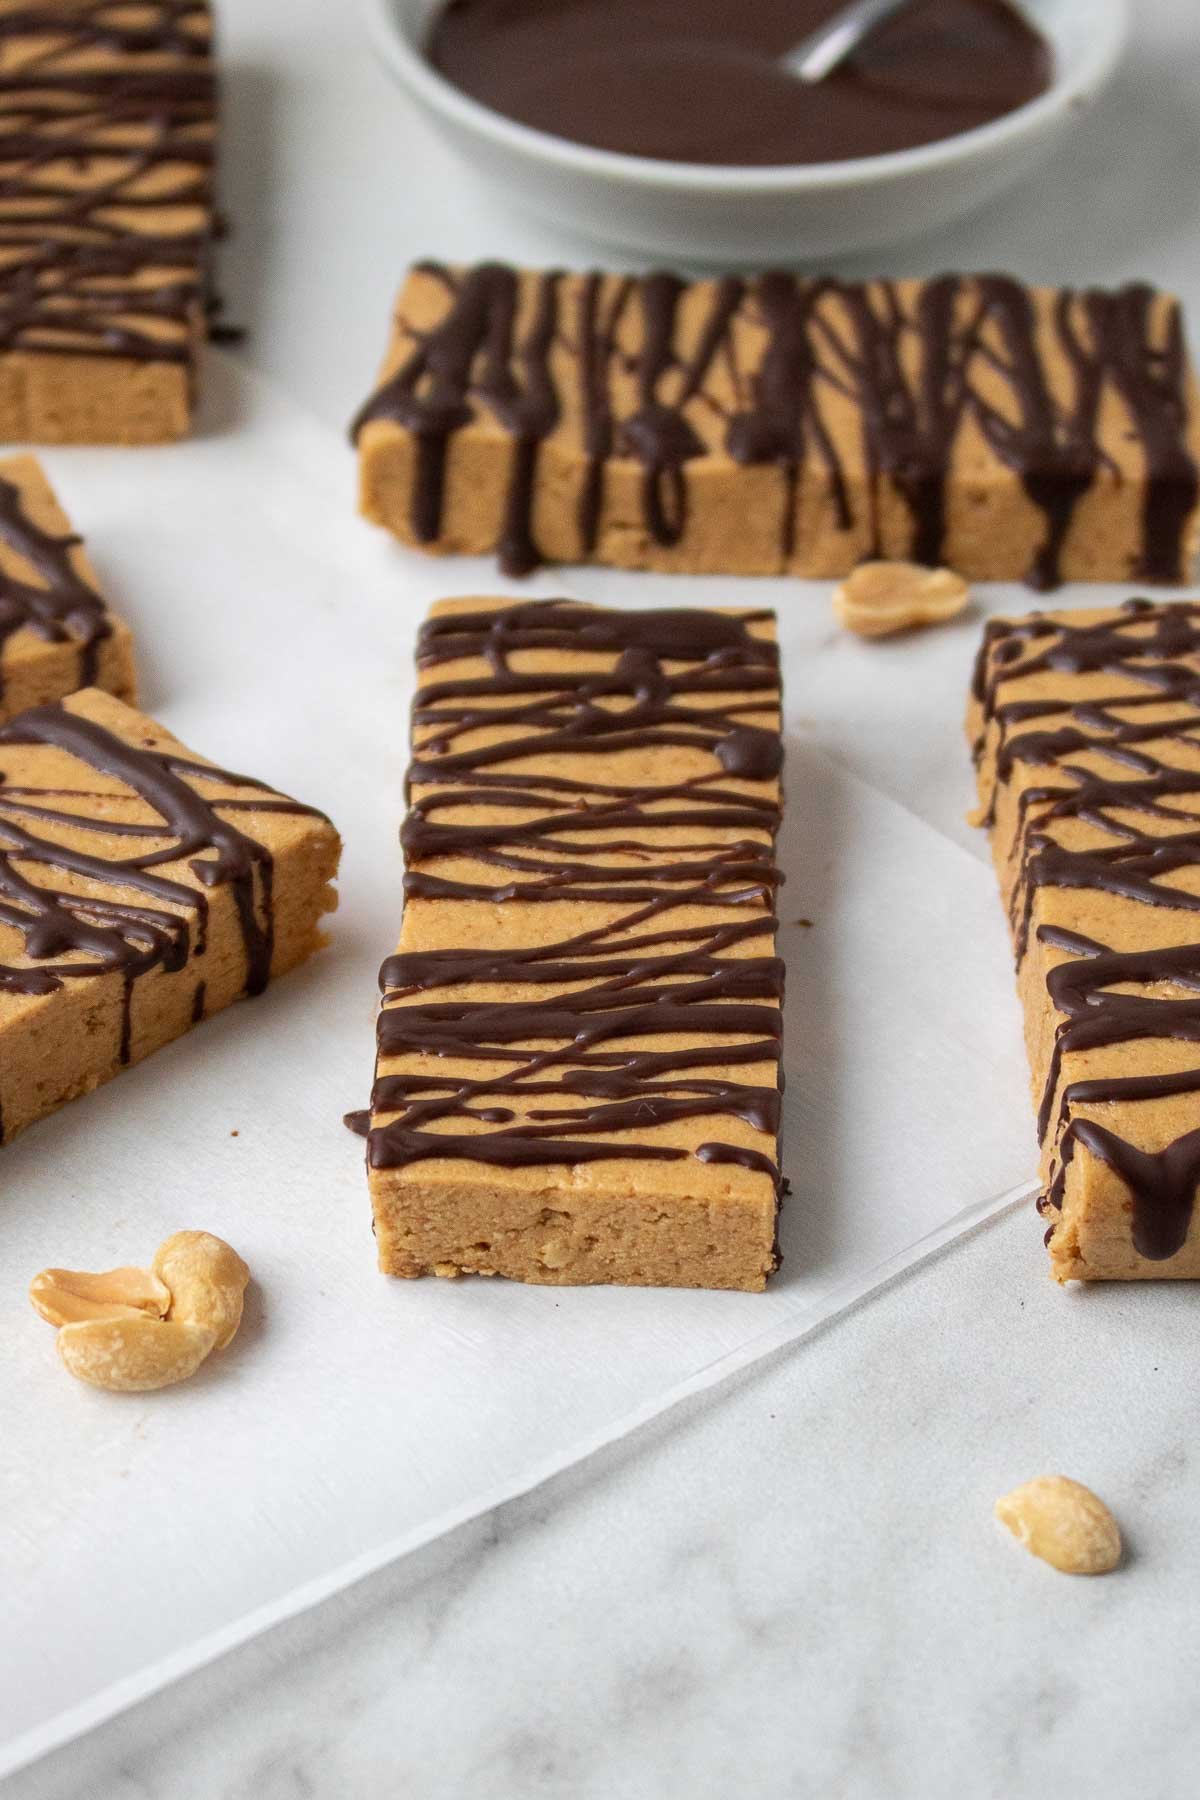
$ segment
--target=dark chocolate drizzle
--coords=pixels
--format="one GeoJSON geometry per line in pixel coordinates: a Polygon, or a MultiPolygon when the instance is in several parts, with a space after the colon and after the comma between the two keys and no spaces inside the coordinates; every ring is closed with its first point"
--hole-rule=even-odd
{"type": "Polygon", "coordinates": [[[995,730],[996,787],[1009,781],[1018,764],[1047,768],[1047,781],[1022,789],[1011,918],[1019,959],[1034,929],[1039,942],[1068,954],[1047,975],[1048,994],[1060,1017],[1039,1110],[1039,1137],[1053,1143],[1052,1176],[1039,1206],[1053,1218],[1061,1211],[1068,1169],[1078,1142],[1110,1166],[1131,1191],[1133,1243],[1143,1258],[1162,1261],[1177,1253],[1188,1237],[1200,1164],[1200,1132],[1191,1132],[1154,1154],[1127,1142],[1095,1119],[1075,1116],[1078,1108],[1147,1101],[1200,1092],[1200,1069],[1062,1082],[1063,1061],[1069,1054],[1149,1040],[1200,1045],[1200,942],[1116,950],[1076,931],[1035,922],[1037,892],[1048,887],[1099,891],[1157,909],[1200,913],[1200,897],[1177,884],[1180,873],[1200,865],[1200,603],[1135,601],[1095,622],[1073,623],[1068,615],[993,621],[987,626],[974,678],[986,731],[995,730]],[[1112,677],[1112,694],[1073,702],[1068,681],[1052,699],[1004,701],[1006,684],[1045,672],[1112,677]],[[1104,835],[1101,843],[1070,849],[1055,839],[1057,821],[1080,820],[1104,835]]]}
{"type": "Polygon", "coordinates": [[[1185,578],[1189,529],[1200,489],[1190,448],[1187,361],[1180,310],[1146,286],[1057,292],[1051,318],[1039,320],[1032,292],[1005,275],[945,276],[921,284],[915,305],[905,304],[895,282],[851,283],[776,272],[709,283],[704,315],[684,343],[678,317],[685,284],[664,272],[635,279],[587,275],[573,292],[557,271],[528,278],[496,263],[459,271],[423,264],[447,293],[444,316],[428,330],[404,326],[414,346],[353,421],[354,437],[374,419],[400,424],[417,439],[410,526],[418,542],[435,543],[442,531],[447,457],[456,434],[482,415],[499,420],[513,441],[498,548],[506,572],[524,574],[540,560],[533,519],[540,451],[571,404],[579,414],[586,462],[577,508],[580,556],[594,554],[603,520],[606,472],[614,458],[632,459],[642,467],[642,524],[651,541],[668,548],[681,542],[689,518],[688,465],[721,449],[741,464],[775,464],[784,476],[779,526],[780,567],[793,555],[797,480],[810,461],[822,472],[840,528],[855,524],[846,469],[826,415],[829,396],[850,397],[860,413],[873,553],[882,551],[878,501],[885,481],[901,495],[912,521],[908,555],[930,565],[943,560],[949,470],[962,432],[973,424],[998,459],[1018,476],[1045,525],[1027,580],[1040,589],[1059,582],[1062,552],[1080,501],[1110,464],[1097,428],[1101,404],[1114,397],[1123,405],[1146,465],[1141,550],[1131,575],[1168,583],[1185,578]],[[733,327],[741,319],[766,335],[756,369],[739,369],[733,327]],[[1052,386],[1045,350],[1053,342],[1071,374],[1069,399],[1052,386]],[[633,376],[634,410],[620,417],[614,381],[633,376]]]}
{"type": "Polygon", "coordinates": [[[208,0],[150,0],[134,9],[113,0],[77,0],[69,6],[36,4],[0,15],[0,39],[45,40],[17,72],[0,78],[0,349],[191,364],[210,303],[215,94],[210,56],[208,0]],[[171,209],[201,209],[205,222],[182,231],[167,218],[171,209]],[[54,171],[64,162],[89,175],[87,180],[65,180],[54,171]],[[104,56],[102,67],[82,68],[81,58],[104,56]]]}
{"type": "MultiPolygon", "coordinates": [[[[478,945],[389,956],[381,968],[380,1058],[417,1054],[496,1066],[472,1080],[453,1073],[383,1073],[374,1087],[368,1157],[375,1168],[404,1166],[429,1157],[464,1158],[508,1167],[575,1164],[605,1159],[676,1160],[690,1154],[674,1144],[617,1140],[609,1135],[695,1118],[736,1117],[771,1139],[779,1132],[779,1087],[712,1077],[713,1065],[779,1064],[783,965],[775,956],[737,952],[774,932],[776,792],[747,785],[773,782],[781,763],[778,732],[756,721],[779,705],[778,653],[750,627],[770,615],[675,611],[619,612],[552,600],[434,618],[422,628],[417,657],[426,677],[416,701],[410,787],[418,793],[403,831],[407,895],[481,902],[478,945]],[[491,904],[574,900],[615,908],[612,920],[559,941],[506,951],[488,947],[486,919],[491,904]],[[705,752],[714,767],[677,784],[637,785],[542,771],[542,761],[636,750],[651,767],[656,752],[678,745],[705,752]],[[470,990],[488,984],[539,990],[529,1001],[474,998],[470,990]],[[437,664],[480,658],[488,673],[436,679],[437,664]],[[483,805],[505,815],[497,823],[461,824],[456,814],[483,805]],[[665,1035],[700,1035],[710,1042],[673,1049],[656,1045],[665,1035]],[[676,923],[681,909],[714,911],[713,923],[676,923]],[[580,653],[600,653],[608,668],[569,666],[580,653]],[[533,673],[529,652],[552,652],[552,667],[533,673]],[[507,731],[499,744],[476,743],[483,726],[507,731]],[[670,827],[675,841],[666,849],[655,833],[670,827]]],[[[780,1181],[777,1162],[759,1150],[708,1141],[695,1151],[702,1161],[739,1163],[780,1181]]]]}
{"type": "Polygon", "coordinates": [[[80,574],[70,552],[80,541],[75,534],[59,535],[46,532],[26,512],[18,485],[0,476],[0,541],[30,567],[36,579],[28,580],[0,568],[0,704],[4,698],[3,650],[8,639],[24,628],[51,643],[71,642],[78,646],[78,687],[91,685],[97,675],[101,643],[112,634],[111,618],[102,599],[80,574]]]}
{"type": "MultiPolygon", "coordinates": [[[[155,750],[127,742],[93,721],[58,704],[29,709],[0,728],[0,925],[15,929],[22,941],[23,959],[0,963],[0,991],[27,996],[51,994],[67,981],[113,973],[121,975],[124,991],[120,1055],[127,1062],[132,1042],[132,999],[137,978],[151,969],[175,972],[206,949],[209,889],[227,884],[233,897],[245,951],[245,994],[261,993],[270,975],[274,938],[271,854],[223,815],[253,808],[311,816],[312,809],[273,794],[260,783],[168,750],[155,750]],[[86,771],[116,779],[154,814],[144,822],[113,818],[110,794],[98,795],[85,788],[30,788],[12,781],[6,751],[40,746],[64,751],[86,771]],[[68,829],[111,843],[111,855],[71,848],[61,840],[68,829]],[[205,784],[261,790],[266,797],[204,798],[205,784]],[[198,887],[163,871],[165,866],[185,862],[198,887]],[[136,839],[142,848],[128,854],[121,849],[123,839],[136,839]],[[63,876],[83,879],[88,890],[78,892],[63,876]]],[[[193,995],[192,1018],[203,1017],[206,987],[200,981],[193,995]]]]}

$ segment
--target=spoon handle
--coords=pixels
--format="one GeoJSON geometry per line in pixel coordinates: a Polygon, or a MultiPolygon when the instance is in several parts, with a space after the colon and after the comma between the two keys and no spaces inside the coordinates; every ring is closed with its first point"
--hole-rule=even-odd
{"type": "Polygon", "coordinates": [[[815,84],[825,79],[858,45],[871,30],[910,3],[910,0],[853,0],[806,38],[782,59],[783,66],[805,84],[815,84]]]}

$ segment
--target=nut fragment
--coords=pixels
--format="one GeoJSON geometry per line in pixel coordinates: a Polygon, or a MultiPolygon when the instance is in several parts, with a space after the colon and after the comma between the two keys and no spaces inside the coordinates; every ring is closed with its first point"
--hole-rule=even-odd
{"type": "Polygon", "coordinates": [[[153,1271],[166,1283],[171,1295],[168,1320],[186,1322],[210,1328],[214,1332],[216,1349],[224,1349],[236,1333],[242,1317],[244,1293],[251,1274],[246,1264],[227,1242],[211,1234],[198,1231],[182,1231],[174,1234],[159,1247],[153,1260],[153,1271]]]}
{"type": "Polygon", "coordinates": [[[96,1318],[64,1325],[58,1334],[57,1345],[64,1364],[73,1375],[91,1385],[111,1391],[148,1391],[168,1386],[192,1376],[216,1344],[213,1329],[190,1323],[158,1319],[140,1313],[118,1318],[96,1318]]]}
{"type": "Polygon", "coordinates": [[[1059,1475],[1036,1478],[1020,1486],[996,1502],[995,1515],[1030,1552],[1064,1573],[1093,1575],[1109,1572],[1119,1564],[1122,1548],[1119,1529],[1109,1509],[1090,1489],[1067,1477],[1059,1475]]]}
{"type": "Polygon", "coordinates": [[[934,569],[903,561],[871,561],[860,564],[834,592],[833,607],[839,622],[860,637],[881,637],[915,627],[948,620],[964,609],[970,596],[967,581],[949,569],[934,569]]]}
{"type": "Polygon", "coordinates": [[[166,1316],[172,1296],[165,1283],[153,1271],[132,1267],[122,1267],[99,1273],[52,1268],[41,1271],[30,1284],[29,1294],[31,1302],[42,1317],[58,1327],[76,1321],[147,1316],[160,1319],[166,1316]]]}

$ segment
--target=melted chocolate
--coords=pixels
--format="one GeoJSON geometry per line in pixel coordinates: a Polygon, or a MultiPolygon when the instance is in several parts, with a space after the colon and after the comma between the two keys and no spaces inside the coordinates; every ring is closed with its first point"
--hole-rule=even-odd
{"type": "Polygon", "coordinates": [[[1166,1260],[1178,1252],[1187,1241],[1197,1186],[1200,1181],[1200,1129],[1182,1135],[1157,1153],[1144,1152],[1092,1119],[1075,1120],[1060,1152],[1065,1167],[1077,1142],[1114,1170],[1134,1197],[1132,1237],[1135,1248],[1146,1260],[1166,1260]]]}
{"type": "MultiPolygon", "coordinates": [[[[1014,891],[1012,918],[1019,958],[1027,948],[1038,891],[1046,886],[1090,889],[1159,909],[1198,913],[1200,898],[1176,884],[1179,871],[1200,868],[1200,770],[1167,760],[1170,745],[1180,747],[1184,764],[1194,755],[1200,724],[1200,603],[1134,603],[1094,624],[1042,618],[990,622],[976,667],[975,690],[987,725],[999,725],[996,782],[1006,783],[1019,763],[1048,769],[1048,782],[1023,789],[1019,812],[1019,878],[1014,891]],[[1114,693],[1077,704],[1065,698],[1004,702],[1005,684],[1049,671],[1113,677],[1114,693]],[[1055,821],[1082,820],[1105,835],[1102,844],[1068,850],[1054,839],[1055,821]],[[1098,750],[1119,772],[1102,774],[1077,759],[1098,750]],[[1145,707],[1170,716],[1144,720],[1145,707]]],[[[1063,1058],[1069,1054],[1145,1040],[1200,1044],[1200,942],[1117,951],[1075,931],[1041,924],[1037,941],[1068,954],[1046,977],[1050,998],[1060,1018],[1039,1111],[1039,1136],[1054,1133],[1056,1167],[1040,1207],[1055,1216],[1061,1208],[1068,1168],[1078,1142],[1110,1166],[1131,1191],[1134,1247],[1149,1260],[1176,1254],[1187,1238],[1200,1171],[1200,1132],[1189,1133],[1156,1154],[1139,1149],[1092,1119],[1075,1117],[1076,1107],[1144,1102],[1200,1091],[1200,1070],[1106,1077],[1061,1084],[1063,1058]]]]}
{"type": "MultiPolygon", "coordinates": [[[[201,790],[206,783],[259,789],[262,784],[191,759],[180,753],[139,747],[59,705],[31,708],[0,728],[0,923],[20,933],[25,960],[0,964],[0,990],[31,997],[51,993],[70,980],[114,973],[125,983],[120,1060],[130,1057],[133,991],[137,978],[151,969],[174,972],[205,951],[208,915],[207,889],[228,884],[235,904],[246,957],[245,993],[258,994],[268,981],[273,950],[272,859],[269,851],[222,815],[260,805],[258,799],[207,800],[201,790]],[[6,779],[5,750],[25,746],[49,747],[67,753],[85,769],[116,779],[156,815],[145,822],[119,821],[87,789],[30,789],[6,779]],[[70,848],[60,839],[64,829],[111,841],[111,856],[70,848]],[[184,860],[200,889],[160,870],[184,860]],[[81,877],[90,887],[83,893],[57,885],[55,874],[81,877]],[[127,838],[156,846],[124,854],[120,842],[127,838]]],[[[311,815],[307,807],[272,794],[260,804],[273,811],[311,815]]],[[[192,1018],[203,1017],[206,990],[202,981],[194,992],[192,1018]]]]}
{"type": "Polygon", "coordinates": [[[838,7],[835,0],[653,0],[449,0],[433,23],[428,54],[435,67],[470,96],[525,124],[580,143],[630,154],[714,164],[795,164],[874,155],[942,139],[1006,115],[1046,90],[1053,62],[1046,41],[1006,0],[921,0],[870,33],[840,68],[818,86],[806,87],[780,67],[780,59],[838,7]]]}
{"type": "Polygon", "coordinates": [[[581,557],[595,552],[604,513],[606,471],[616,457],[641,466],[644,530],[662,547],[678,544],[689,518],[688,464],[710,453],[699,424],[716,420],[718,444],[739,464],[775,464],[784,475],[779,524],[779,565],[792,556],[798,474],[812,464],[822,473],[842,529],[856,523],[846,467],[824,416],[830,395],[850,396],[859,410],[874,555],[880,553],[879,498],[884,481],[898,491],[910,515],[912,559],[934,566],[944,559],[948,475],[961,434],[972,426],[1021,481],[1045,528],[1027,578],[1037,588],[1053,587],[1079,502],[1109,464],[1097,432],[1101,402],[1119,400],[1129,416],[1146,469],[1139,577],[1170,582],[1184,578],[1187,530],[1200,487],[1188,444],[1187,361],[1179,309],[1171,302],[1163,343],[1151,329],[1152,289],[1060,291],[1051,320],[1038,323],[1030,290],[1002,275],[940,277],[923,284],[915,306],[904,307],[896,283],[811,280],[782,272],[712,283],[698,334],[680,343],[681,281],[664,273],[635,278],[536,276],[526,318],[518,272],[495,263],[458,272],[422,265],[446,289],[445,315],[428,330],[410,330],[414,348],[357,415],[353,432],[378,419],[400,424],[417,439],[410,523],[418,542],[436,542],[442,530],[447,456],[455,435],[479,416],[497,419],[514,440],[498,552],[507,573],[525,574],[541,559],[532,521],[541,447],[569,410],[579,415],[586,463],[577,506],[581,557]],[[740,319],[766,332],[757,368],[738,367],[733,330],[740,319]],[[1072,375],[1066,399],[1052,386],[1042,347],[1049,332],[1072,375]],[[634,375],[637,402],[627,417],[617,414],[615,377],[634,375]]]}
{"type": "Polygon", "coordinates": [[[80,541],[77,536],[46,533],[26,512],[19,487],[0,476],[0,541],[30,566],[37,579],[30,581],[0,569],[0,702],[4,697],[3,652],[6,641],[24,628],[48,642],[72,642],[78,646],[78,687],[91,685],[97,672],[101,642],[111,634],[111,619],[100,596],[81,578],[70,552],[80,541]]]}
{"type": "Polygon", "coordinates": [[[215,91],[209,55],[207,0],[149,0],[133,9],[105,0],[78,0],[70,6],[35,4],[0,14],[0,39],[44,40],[44,47],[18,72],[0,78],[0,237],[0,349],[190,364],[208,305],[215,91]],[[163,215],[171,208],[203,209],[207,222],[194,230],[171,229],[163,215]],[[64,161],[85,172],[99,158],[98,173],[82,183],[48,172],[64,161]],[[99,52],[113,59],[109,66],[80,70],[79,59],[99,52]]]}
{"type": "MultiPolygon", "coordinates": [[[[773,893],[781,878],[770,853],[780,814],[775,796],[732,784],[772,782],[780,767],[780,738],[748,717],[779,707],[778,653],[749,629],[766,615],[677,611],[619,612],[551,600],[432,619],[422,629],[417,656],[424,671],[468,657],[482,659],[488,674],[425,680],[415,706],[411,787],[419,791],[403,831],[407,894],[499,904],[580,899],[617,909],[611,921],[561,940],[515,950],[478,946],[400,953],[384,961],[378,1039],[381,1058],[411,1054],[496,1065],[496,1072],[467,1080],[450,1072],[381,1075],[371,1098],[375,1116],[395,1114],[369,1131],[368,1157],[375,1168],[400,1167],[429,1157],[454,1157],[510,1167],[574,1164],[606,1159],[679,1160],[689,1152],[669,1144],[614,1140],[610,1135],[692,1118],[736,1117],[770,1138],[779,1135],[779,1089],[710,1076],[712,1065],[779,1064],[783,966],[776,957],[737,952],[774,932],[773,893]],[[542,762],[633,750],[651,767],[655,752],[677,745],[707,753],[713,769],[674,785],[633,785],[541,771],[542,762]],[[488,985],[539,990],[529,1001],[473,998],[470,989],[488,985]],[[465,825],[455,815],[481,805],[504,814],[496,823],[465,825]],[[615,658],[607,671],[563,667],[582,652],[615,658]],[[677,1049],[651,1047],[664,1036],[701,1034],[711,1042],[677,1049]],[[680,909],[720,909],[712,923],[674,923],[680,909]],[[477,865],[477,878],[437,872],[447,860],[477,865]],[[473,743],[484,726],[507,729],[500,744],[473,743]],[[555,666],[533,672],[529,652],[550,652],[555,666]],[[667,850],[656,834],[667,827],[676,839],[667,850]]],[[[734,1162],[780,1179],[777,1164],[761,1152],[714,1141],[696,1151],[701,1160],[734,1162]]]]}

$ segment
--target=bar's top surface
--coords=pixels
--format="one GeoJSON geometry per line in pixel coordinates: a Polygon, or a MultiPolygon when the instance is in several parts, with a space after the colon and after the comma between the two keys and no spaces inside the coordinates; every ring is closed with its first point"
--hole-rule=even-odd
{"type": "Polygon", "coordinates": [[[1177,301],[1140,284],[1112,291],[1028,288],[1001,274],[855,283],[781,273],[689,283],[665,272],[636,277],[517,271],[493,263],[462,269],[422,263],[411,272],[397,304],[396,329],[379,386],[354,423],[364,449],[373,430],[403,428],[419,440],[413,511],[417,537],[437,538],[447,448],[457,432],[482,425],[508,434],[525,453],[512,455],[501,560],[514,573],[539,560],[531,524],[538,445],[553,440],[585,458],[589,470],[579,503],[580,542],[589,554],[599,525],[604,467],[623,458],[642,467],[644,526],[659,544],[678,543],[686,521],[685,467],[705,457],[823,472],[845,524],[849,523],[853,482],[889,477],[914,516],[914,559],[936,565],[945,534],[947,476],[1009,469],[1046,517],[1045,539],[1029,578],[1051,586],[1076,505],[1098,477],[1114,470],[1149,484],[1139,573],[1147,579],[1179,580],[1196,496],[1200,422],[1177,301]]]}
{"type": "Polygon", "coordinates": [[[1052,1210],[1061,1202],[1067,1168],[1077,1142],[1116,1171],[1131,1192],[1134,1247],[1147,1259],[1163,1260],[1180,1249],[1189,1232],[1200,1169],[1200,1129],[1178,1134],[1179,1109],[1159,1104],[1200,1093],[1196,1051],[1200,1032],[1200,603],[1133,601],[1122,607],[990,622],[976,672],[975,698],[983,716],[986,777],[994,771],[993,818],[1002,786],[1011,782],[1018,790],[1012,920],[1019,958],[1034,935],[1051,954],[1048,994],[1059,1018],[1038,1124],[1044,1141],[1057,1141],[1057,1168],[1047,1199],[1052,1210]],[[1069,897],[1070,929],[1056,919],[1055,893],[1069,897]],[[1138,1137],[1136,1144],[1112,1129],[1113,1103],[1121,1103],[1122,1129],[1138,1137]],[[1073,1078],[1063,1084],[1065,1058],[1073,1078]]]}
{"type": "Polygon", "coordinates": [[[113,619],[97,589],[77,534],[56,528],[59,512],[39,464],[29,456],[0,459],[0,702],[4,696],[3,657],[45,643],[73,643],[80,650],[79,687],[88,686],[96,675],[101,642],[111,634],[113,619]]]}
{"type": "Polygon", "coordinates": [[[292,832],[327,824],[312,809],[194,756],[159,726],[111,696],[90,688],[58,704],[33,707],[0,727],[0,1010],[53,993],[68,980],[116,972],[129,982],[152,969],[177,970],[204,944],[211,890],[226,883],[232,890],[246,953],[246,992],[260,991],[269,977],[273,944],[272,847],[282,849],[292,832]]]}
{"type": "Polygon", "coordinates": [[[145,361],[187,361],[204,304],[204,264],[211,232],[214,90],[210,51],[211,20],[206,0],[139,0],[135,6],[110,0],[5,0],[0,6],[0,351],[72,352],[145,361]]]}
{"type": "Polygon", "coordinates": [[[421,631],[406,846],[406,908],[399,952],[384,964],[371,1166],[401,1170],[435,1157],[485,1163],[502,1186],[507,1172],[560,1164],[586,1182],[585,1166],[615,1160],[659,1166],[653,1178],[672,1187],[736,1166],[777,1183],[781,966],[773,953],[774,837],[779,821],[779,664],[768,612],[613,611],[562,601],[517,604],[482,600],[444,603],[421,631]]]}

